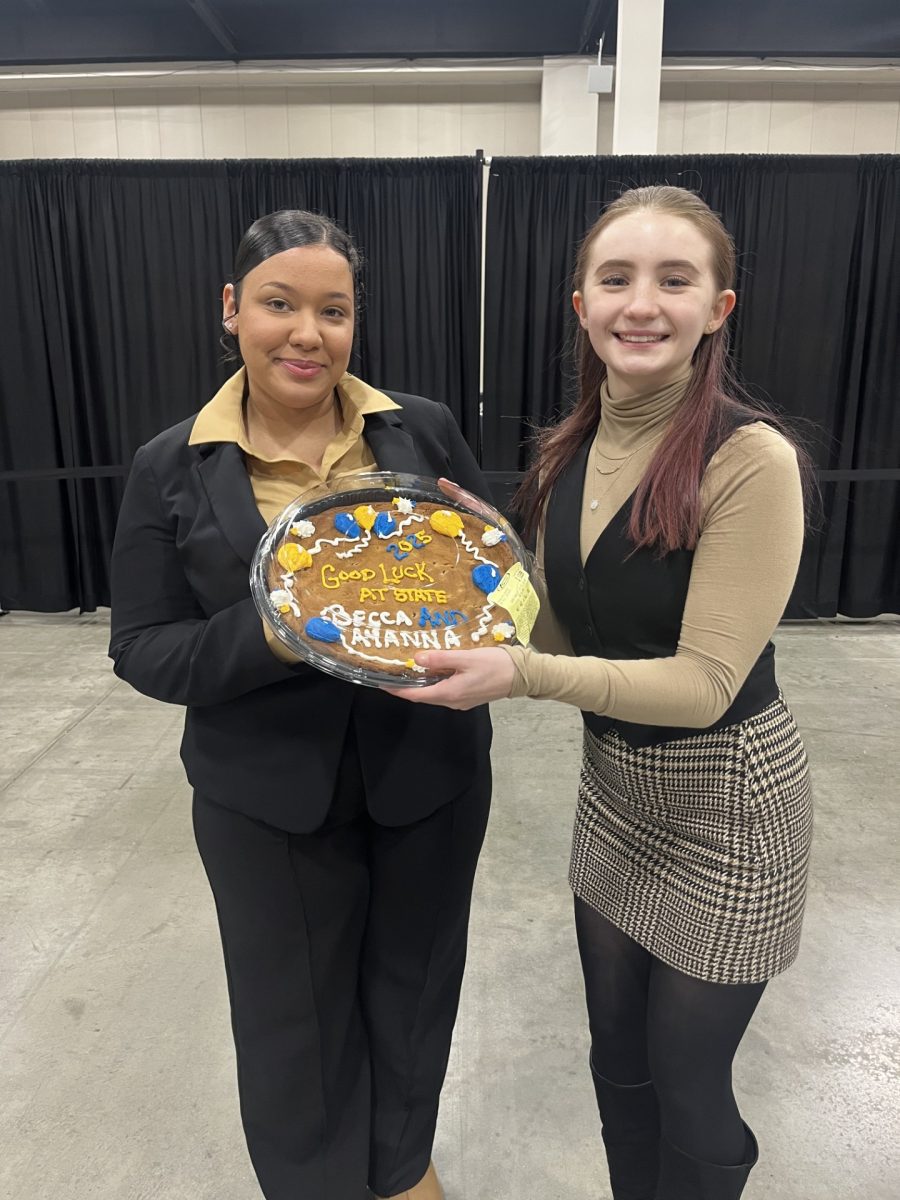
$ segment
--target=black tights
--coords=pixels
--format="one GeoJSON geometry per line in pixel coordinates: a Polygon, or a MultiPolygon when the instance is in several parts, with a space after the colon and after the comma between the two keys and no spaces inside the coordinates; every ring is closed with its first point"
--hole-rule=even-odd
{"type": "Polygon", "coordinates": [[[664,964],[576,897],[574,914],[584,976],[595,1071],[615,1084],[638,1084],[652,1079],[658,1096],[662,1134],[679,1150],[713,1164],[734,1165],[744,1161],[745,1134],[732,1089],[731,1069],[734,1055],[765,987],[765,983],[730,985],[700,981],[664,964]]]}

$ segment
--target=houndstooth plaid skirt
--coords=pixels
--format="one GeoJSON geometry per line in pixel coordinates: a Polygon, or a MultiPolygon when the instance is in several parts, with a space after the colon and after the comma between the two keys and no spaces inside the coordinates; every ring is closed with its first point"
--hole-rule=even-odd
{"type": "Polygon", "coordinates": [[[598,738],[586,729],[569,879],[576,895],[662,961],[698,979],[731,984],[763,981],[789,967],[798,953],[812,825],[811,792],[805,751],[791,713],[780,698],[758,714],[734,726],[650,747],[631,748],[613,729],[598,738]]]}

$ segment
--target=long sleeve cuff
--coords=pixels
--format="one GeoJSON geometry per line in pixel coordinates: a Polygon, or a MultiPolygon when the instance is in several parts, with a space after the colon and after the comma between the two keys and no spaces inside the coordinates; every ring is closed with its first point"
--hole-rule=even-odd
{"type": "Polygon", "coordinates": [[[518,646],[511,647],[503,646],[502,648],[512,660],[515,667],[515,674],[507,698],[522,698],[529,696],[526,670],[524,661],[529,651],[524,647],[518,646]]]}
{"type": "Polygon", "coordinates": [[[523,647],[503,647],[514,661],[516,672],[509,696],[515,698],[526,696],[536,699],[549,699],[571,704],[584,710],[603,713],[610,703],[610,677],[605,660],[542,653],[523,647]]]}

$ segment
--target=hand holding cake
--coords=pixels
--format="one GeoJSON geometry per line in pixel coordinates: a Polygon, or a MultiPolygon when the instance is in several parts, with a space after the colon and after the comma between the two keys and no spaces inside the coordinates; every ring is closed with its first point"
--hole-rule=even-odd
{"type": "Polygon", "coordinates": [[[431,672],[448,672],[448,678],[422,688],[382,688],[392,695],[417,703],[438,705],[464,711],[488,702],[508,697],[515,674],[515,667],[511,658],[500,646],[472,651],[461,650],[425,651],[414,655],[416,663],[431,672]]]}

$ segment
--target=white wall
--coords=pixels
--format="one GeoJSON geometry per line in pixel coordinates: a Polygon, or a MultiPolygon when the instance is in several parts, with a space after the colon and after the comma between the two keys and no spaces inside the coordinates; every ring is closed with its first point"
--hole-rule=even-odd
{"type": "MultiPolygon", "coordinates": [[[[71,157],[93,158],[390,157],[469,155],[480,147],[493,156],[592,152],[593,132],[585,146],[561,135],[571,129],[575,92],[566,101],[549,84],[549,71],[559,69],[559,60],[547,60],[543,97],[539,62],[525,80],[476,82],[463,68],[458,82],[449,70],[442,81],[290,83],[283,86],[209,81],[191,87],[172,79],[152,85],[80,86],[20,81],[0,83],[0,159],[71,157]]],[[[823,154],[900,153],[900,83],[820,82],[800,83],[667,81],[663,72],[658,153],[756,153],[823,154]]],[[[613,96],[601,96],[598,102],[596,153],[611,154],[613,96]]]]}
{"type": "Polygon", "coordinates": [[[105,158],[388,157],[471,155],[480,147],[496,155],[537,155],[540,147],[540,82],[499,84],[360,85],[261,87],[182,87],[0,91],[0,158],[101,157],[105,158]]]}
{"type": "MultiPolygon", "coordinates": [[[[661,90],[658,153],[667,154],[757,153],[762,154],[847,154],[900,153],[900,84],[882,85],[851,83],[770,84],[748,83],[663,83],[661,90]]],[[[612,146],[612,97],[602,97],[598,135],[598,153],[610,154],[612,146]]]]}

